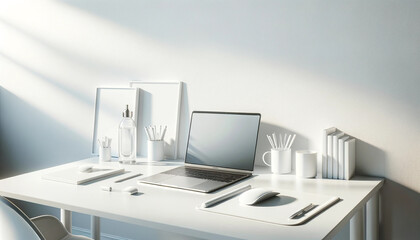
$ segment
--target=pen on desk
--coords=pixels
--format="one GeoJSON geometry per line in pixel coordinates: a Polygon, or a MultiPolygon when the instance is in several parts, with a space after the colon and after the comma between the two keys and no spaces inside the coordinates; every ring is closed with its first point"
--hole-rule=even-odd
{"type": "Polygon", "coordinates": [[[143,175],[140,173],[139,173],[129,176],[126,177],[115,181],[114,183],[117,183],[122,182],[133,178],[143,175]]]}
{"type": "Polygon", "coordinates": [[[236,195],[245,191],[251,189],[251,185],[247,185],[227,193],[211,199],[203,203],[202,203],[201,207],[204,208],[205,208],[209,207],[213,205],[221,202],[236,195]]]}
{"type": "Polygon", "coordinates": [[[111,192],[112,191],[112,187],[110,186],[101,186],[101,188],[104,192],[105,191],[111,192]]]}
{"type": "Polygon", "coordinates": [[[312,204],[310,204],[307,206],[303,208],[297,212],[293,214],[289,217],[289,219],[293,219],[306,213],[313,209],[313,208],[317,206],[315,205],[311,203],[312,204]]]}

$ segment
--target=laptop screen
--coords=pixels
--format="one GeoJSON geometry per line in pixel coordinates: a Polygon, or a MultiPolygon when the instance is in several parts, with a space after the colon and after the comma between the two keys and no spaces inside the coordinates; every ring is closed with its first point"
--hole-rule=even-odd
{"type": "Polygon", "coordinates": [[[260,114],[248,113],[232,113],[210,112],[200,112],[194,111],[192,114],[185,162],[191,164],[203,165],[210,166],[227,168],[252,171],[254,167],[254,163],[260,119],[260,114]]]}

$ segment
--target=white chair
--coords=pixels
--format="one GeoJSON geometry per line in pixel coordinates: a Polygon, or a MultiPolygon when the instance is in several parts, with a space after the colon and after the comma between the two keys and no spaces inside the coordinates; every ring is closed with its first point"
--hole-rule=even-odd
{"type": "Polygon", "coordinates": [[[77,236],[69,233],[58,219],[52,216],[41,216],[29,219],[27,215],[14,204],[4,197],[0,196],[0,239],[17,240],[25,239],[26,240],[87,240],[92,239],[82,236],[77,236]]]}

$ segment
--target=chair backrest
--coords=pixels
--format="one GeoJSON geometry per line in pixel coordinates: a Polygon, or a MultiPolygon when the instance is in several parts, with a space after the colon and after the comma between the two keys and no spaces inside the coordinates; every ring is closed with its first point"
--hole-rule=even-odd
{"type": "Polygon", "coordinates": [[[32,222],[19,208],[7,199],[1,196],[0,197],[0,239],[14,239],[41,240],[45,240],[43,236],[36,226],[32,222]]]}

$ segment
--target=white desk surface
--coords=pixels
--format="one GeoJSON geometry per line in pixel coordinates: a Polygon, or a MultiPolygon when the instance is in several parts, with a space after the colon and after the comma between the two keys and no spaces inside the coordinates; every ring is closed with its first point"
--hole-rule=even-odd
{"type": "MultiPolygon", "coordinates": [[[[73,211],[140,225],[157,229],[208,239],[330,239],[347,223],[357,210],[361,209],[371,197],[379,191],[383,184],[383,179],[373,178],[355,177],[351,181],[324,179],[298,179],[293,175],[271,175],[268,168],[257,167],[254,172],[254,177],[210,194],[199,193],[144,184],[138,185],[137,179],[182,165],[182,161],[148,163],[141,159],[137,165],[124,165],[125,169],[133,172],[82,185],[73,185],[41,179],[45,173],[89,162],[97,162],[97,159],[91,158],[55,167],[32,172],[0,180],[0,195],[8,197],[73,211]],[[204,201],[249,183],[254,187],[268,187],[313,193],[319,193],[334,196],[339,196],[342,200],[307,223],[297,226],[285,226],[261,222],[202,211],[195,208],[204,201]],[[131,196],[117,191],[131,185],[138,186],[140,194],[131,196]],[[139,171],[143,176],[128,180],[121,183],[111,183],[115,180],[134,173],[139,171]],[[99,188],[104,185],[113,186],[114,192],[105,192],[99,188]]],[[[116,165],[119,163],[110,163],[116,165]]]]}

